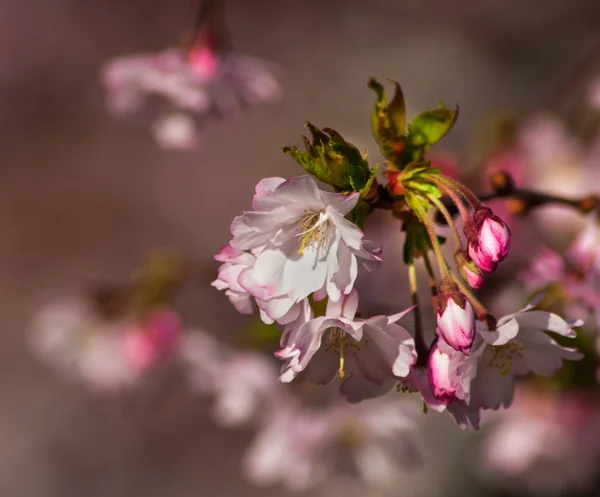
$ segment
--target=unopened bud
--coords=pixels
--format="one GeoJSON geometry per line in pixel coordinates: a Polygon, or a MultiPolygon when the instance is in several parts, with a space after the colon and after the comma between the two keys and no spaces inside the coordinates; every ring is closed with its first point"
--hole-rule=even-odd
{"type": "Polygon", "coordinates": [[[468,355],[469,351],[474,339],[475,333],[475,315],[473,307],[466,297],[460,292],[457,285],[448,281],[440,283],[440,298],[438,303],[437,316],[437,326],[436,333],[449,345],[454,349],[462,352],[468,355]]]}

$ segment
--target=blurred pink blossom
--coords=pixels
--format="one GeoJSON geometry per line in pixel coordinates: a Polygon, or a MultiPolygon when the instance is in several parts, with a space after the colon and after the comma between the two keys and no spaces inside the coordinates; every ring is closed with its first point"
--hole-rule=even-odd
{"type": "Polygon", "coordinates": [[[129,117],[138,118],[151,123],[151,130],[158,143],[165,148],[192,149],[198,145],[200,129],[208,119],[237,113],[247,104],[276,100],[280,94],[280,88],[271,66],[263,61],[229,51],[214,50],[209,44],[198,43],[189,52],[176,48],[166,50],[157,54],[130,55],[118,57],[106,63],[102,70],[102,81],[106,89],[108,110],[117,117],[129,117]]]}
{"type": "Polygon", "coordinates": [[[595,399],[584,393],[575,392],[562,394],[530,386],[519,386],[512,408],[498,416],[483,447],[483,458],[479,463],[481,474],[495,483],[535,495],[571,495],[575,492],[587,490],[596,481],[598,465],[600,461],[600,410],[595,399]]]}
{"type": "Polygon", "coordinates": [[[392,400],[392,396],[360,405],[337,404],[327,408],[304,408],[293,403],[283,404],[269,413],[258,435],[244,457],[244,472],[253,483],[266,485],[280,482],[287,488],[294,491],[304,491],[332,477],[341,476],[334,471],[341,461],[350,461],[353,475],[366,484],[382,488],[392,488],[397,481],[399,469],[413,467],[421,461],[411,435],[418,424],[419,414],[416,406],[392,400]]]}

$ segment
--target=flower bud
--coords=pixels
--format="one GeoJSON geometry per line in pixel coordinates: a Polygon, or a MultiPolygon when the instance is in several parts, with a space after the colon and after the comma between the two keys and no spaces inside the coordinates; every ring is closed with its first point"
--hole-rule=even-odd
{"type": "Polygon", "coordinates": [[[455,253],[455,261],[462,278],[473,288],[480,289],[484,282],[484,278],[482,272],[471,258],[464,251],[460,250],[455,253]]]}
{"type": "Polygon", "coordinates": [[[437,326],[436,333],[449,345],[454,349],[462,352],[468,355],[469,351],[474,339],[475,333],[475,315],[473,307],[468,300],[459,290],[456,284],[448,282],[442,282],[440,285],[440,298],[437,311],[437,326]]]}
{"type": "Polygon", "coordinates": [[[495,271],[497,267],[497,262],[494,262],[491,257],[490,257],[480,249],[479,245],[475,242],[470,242],[468,246],[468,254],[471,259],[478,269],[486,273],[491,273],[495,271]]]}
{"type": "Polygon", "coordinates": [[[457,382],[454,381],[450,355],[445,353],[440,350],[436,341],[431,348],[429,355],[427,369],[429,383],[432,393],[437,399],[446,404],[450,403],[457,400],[457,382]]]}
{"type": "Polygon", "coordinates": [[[510,231],[506,224],[497,216],[495,216],[489,208],[480,208],[474,214],[474,218],[477,228],[477,239],[480,251],[492,261],[496,263],[504,260],[508,254],[510,246],[510,231]]]}

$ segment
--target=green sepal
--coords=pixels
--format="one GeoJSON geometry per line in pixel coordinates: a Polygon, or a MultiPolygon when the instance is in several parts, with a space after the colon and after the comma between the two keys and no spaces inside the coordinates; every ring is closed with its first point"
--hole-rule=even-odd
{"type": "Polygon", "coordinates": [[[319,129],[307,122],[306,125],[312,134],[312,141],[302,136],[306,151],[300,151],[295,145],[291,147],[284,147],[283,151],[301,165],[303,169],[324,183],[332,186],[338,191],[346,193],[353,192],[368,192],[376,173],[376,169],[370,169],[368,162],[354,145],[348,142],[338,133],[334,130],[329,128],[319,129]]]}
{"type": "Polygon", "coordinates": [[[410,143],[415,147],[424,149],[424,151],[438,142],[450,131],[456,122],[458,115],[459,109],[451,110],[441,104],[440,108],[423,112],[415,117],[409,127],[410,143]]]}
{"type": "Polygon", "coordinates": [[[411,180],[407,181],[403,181],[403,184],[406,189],[411,190],[419,194],[428,198],[441,198],[442,194],[438,187],[435,185],[426,181],[411,180]]]}
{"type": "Polygon", "coordinates": [[[405,195],[405,200],[408,205],[414,213],[419,219],[419,220],[423,221],[421,213],[426,213],[430,207],[430,203],[426,198],[412,192],[407,192],[405,195]]]}

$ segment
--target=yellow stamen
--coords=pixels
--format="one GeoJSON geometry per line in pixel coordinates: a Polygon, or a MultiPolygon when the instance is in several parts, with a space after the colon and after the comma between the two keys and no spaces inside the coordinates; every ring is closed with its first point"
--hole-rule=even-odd
{"type": "Polygon", "coordinates": [[[344,346],[343,339],[341,339],[339,345],[339,351],[340,357],[339,368],[338,373],[339,377],[343,379],[345,376],[344,366],[345,366],[344,350],[344,346]]]}

